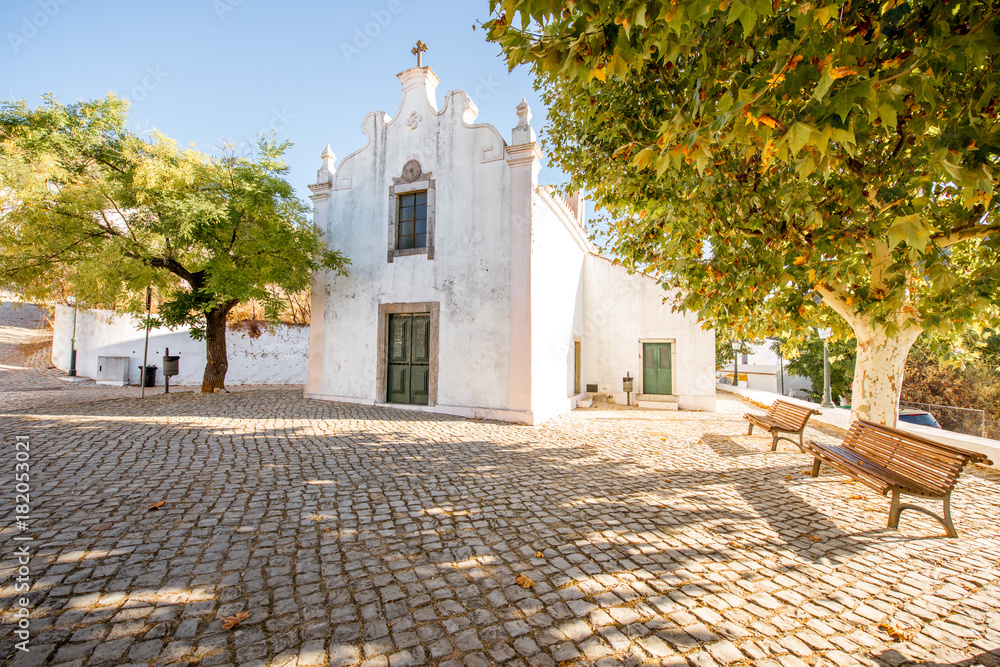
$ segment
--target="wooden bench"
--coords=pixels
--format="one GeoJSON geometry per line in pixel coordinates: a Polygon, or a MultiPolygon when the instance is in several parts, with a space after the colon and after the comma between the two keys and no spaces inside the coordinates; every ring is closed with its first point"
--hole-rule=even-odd
{"type": "Polygon", "coordinates": [[[754,426],[758,426],[770,432],[772,436],[772,447],[771,451],[775,451],[779,440],[786,440],[798,445],[799,449],[805,453],[803,440],[805,426],[811,415],[820,413],[820,411],[786,402],[779,399],[772,404],[765,416],[750,414],[745,414],[744,417],[749,423],[748,435],[752,435],[754,426]],[[799,438],[798,444],[791,438],[783,436],[781,433],[798,434],[799,438]]]}
{"type": "Polygon", "coordinates": [[[864,420],[860,420],[853,423],[845,439],[838,446],[810,440],[806,447],[815,458],[811,475],[818,476],[821,462],[825,462],[847,475],[883,495],[892,494],[888,525],[892,529],[898,528],[899,516],[904,509],[917,510],[937,519],[945,528],[949,537],[958,537],[950,513],[950,495],[965,465],[970,462],[992,464],[987,456],[929,440],[912,433],[864,420]],[[943,500],[943,517],[925,508],[910,504],[900,504],[900,494],[943,500]]]}

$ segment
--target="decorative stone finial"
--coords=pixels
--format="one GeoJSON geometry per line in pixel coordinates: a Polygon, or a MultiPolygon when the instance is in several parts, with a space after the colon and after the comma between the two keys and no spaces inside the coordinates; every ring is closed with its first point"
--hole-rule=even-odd
{"type": "Polygon", "coordinates": [[[427,51],[428,49],[427,45],[420,40],[418,40],[415,47],[411,51],[412,54],[417,56],[417,67],[422,67],[422,53],[427,51]]]}
{"type": "Polygon", "coordinates": [[[322,162],[322,166],[317,172],[317,184],[323,184],[332,183],[333,175],[335,172],[335,163],[336,157],[330,145],[328,143],[321,155],[322,162]]]}
{"type": "Polygon", "coordinates": [[[522,101],[517,105],[516,110],[518,118],[518,125],[512,131],[512,144],[516,145],[521,144],[529,144],[536,143],[537,139],[534,131],[530,123],[532,115],[529,106],[523,97],[522,101]]]}
{"type": "Polygon", "coordinates": [[[516,108],[518,119],[518,126],[530,125],[530,123],[532,116],[531,110],[524,97],[523,96],[521,101],[516,108]]]}

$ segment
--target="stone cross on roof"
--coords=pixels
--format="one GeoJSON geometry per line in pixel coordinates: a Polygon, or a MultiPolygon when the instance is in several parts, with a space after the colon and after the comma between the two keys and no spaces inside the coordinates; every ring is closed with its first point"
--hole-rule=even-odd
{"type": "Polygon", "coordinates": [[[415,47],[411,51],[412,54],[417,56],[417,67],[422,67],[422,53],[427,51],[428,49],[427,45],[420,40],[418,40],[415,47]]]}

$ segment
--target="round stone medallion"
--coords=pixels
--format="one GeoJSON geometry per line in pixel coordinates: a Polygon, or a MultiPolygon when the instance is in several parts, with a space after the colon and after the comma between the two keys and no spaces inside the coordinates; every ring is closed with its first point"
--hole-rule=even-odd
{"type": "Polygon", "coordinates": [[[414,159],[410,159],[404,166],[402,172],[402,178],[407,182],[413,182],[421,175],[422,171],[420,163],[414,159]]]}

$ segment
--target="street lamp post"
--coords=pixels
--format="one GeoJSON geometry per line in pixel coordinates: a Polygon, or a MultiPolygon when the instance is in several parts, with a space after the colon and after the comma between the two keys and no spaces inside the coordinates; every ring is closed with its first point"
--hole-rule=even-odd
{"type": "Polygon", "coordinates": [[[739,351],[741,346],[740,341],[734,341],[732,345],[734,352],[734,372],[733,385],[735,388],[739,388],[738,371],[739,355],[739,351]]]}
{"type": "Polygon", "coordinates": [[[72,300],[71,304],[74,309],[70,356],[70,367],[67,374],[70,377],[77,377],[77,323],[78,303],[75,297],[70,297],[66,300],[72,300]]]}
{"type": "Polygon", "coordinates": [[[816,331],[823,342],[824,350],[823,349],[824,366],[824,397],[820,406],[825,409],[832,409],[836,407],[832,399],[832,394],[830,376],[829,351],[828,340],[832,333],[830,329],[821,329],[816,331]]]}

